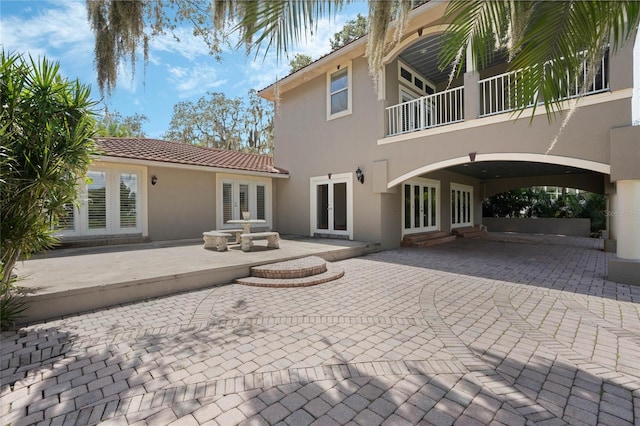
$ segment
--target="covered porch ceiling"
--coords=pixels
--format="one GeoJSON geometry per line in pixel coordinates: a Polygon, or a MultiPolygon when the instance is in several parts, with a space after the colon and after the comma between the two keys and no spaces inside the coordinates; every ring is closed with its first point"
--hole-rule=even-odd
{"type": "Polygon", "coordinates": [[[503,178],[518,178],[522,177],[551,176],[578,174],[595,173],[588,170],[569,166],[544,163],[520,161],[480,161],[478,162],[471,162],[459,165],[449,167],[447,170],[481,180],[485,180],[503,178]]]}
{"type": "MultiPolygon", "coordinates": [[[[440,53],[443,45],[442,34],[436,34],[423,37],[403,51],[399,54],[399,58],[408,65],[433,82],[437,84],[448,80],[451,70],[451,65],[444,70],[440,70],[438,65],[440,53]]],[[[488,58],[488,68],[506,61],[506,55],[497,53],[492,58],[488,58]]],[[[462,65],[464,68],[464,57],[462,65]]]]}

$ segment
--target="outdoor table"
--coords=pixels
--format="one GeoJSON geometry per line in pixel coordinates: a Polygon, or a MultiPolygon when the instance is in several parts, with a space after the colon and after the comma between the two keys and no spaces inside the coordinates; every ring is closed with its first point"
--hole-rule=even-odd
{"type": "Polygon", "coordinates": [[[267,223],[266,222],[266,220],[254,219],[239,219],[237,220],[228,220],[227,223],[234,224],[238,224],[242,225],[243,229],[243,232],[246,234],[250,233],[250,229],[252,225],[261,224],[267,223]]]}

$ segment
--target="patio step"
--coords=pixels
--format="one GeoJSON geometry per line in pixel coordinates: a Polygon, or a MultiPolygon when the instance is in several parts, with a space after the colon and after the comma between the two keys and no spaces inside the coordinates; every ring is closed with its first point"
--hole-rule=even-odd
{"type": "Polygon", "coordinates": [[[335,266],[326,263],[325,259],[315,256],[301,258],[283,262],[257,266],[251,268],[251,276],[244,278],[240,278],[236,279],[236,283],[244,285],[263,287],[283,288],[292,287],[303,287],[321,284],[341,278],[344,274],[344,270],[335,266]]]}
{"type": "Polygon", "coordinates": [[[452,234],[458,237],[463,238],[469,238],[482,236],[488,233],[487,232],[486,229],[482,228],[479,226],[471,226],[467,227],[456,228],[452,229],[452,234]]]}
{"type": "Polygon", "coordinates": [[[430,232],[405,235],[401,243],[401,247],[426,247],[446,243],[455,240],[456,236],[447,233],[443,231],[434,231],[430,232]]]}

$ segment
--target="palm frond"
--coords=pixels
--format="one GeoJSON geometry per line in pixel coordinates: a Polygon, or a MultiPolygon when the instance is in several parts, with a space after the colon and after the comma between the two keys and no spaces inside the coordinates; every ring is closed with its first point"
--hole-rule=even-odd
{"type": "Polygon", "coordinates": [[[288,52],[292,46],[304,39],[307,35],[315,33],[317,29],[317,24],[322,17],[330,16],[343,7],[344,0],[288,0],[286,1],[252,1],[240,2],[235,12],[237,24],[232,30],[240,32],[241,38],[240,43],[246,46],[248,52],[255,52],[256,57],[260,51],[266,56],[273,48],[278,57],[288,52]]]}
{"type": "MultiPolygon", "coordinates": [[[[451,24],[445,35],[445,43],[441,53],[440,64],[442,69],[453,64],[455,72],[459,73],[466,49],[470,46],[473,59],[476,66],[484,67],[498,48],[502,48],[509,52],[509,70],[518,72],[513,83],[516,88],[517,98],[513,100],[520,114],[529,105],[543,104],[550,121],[561,108],[568,87],[580,80],[589,81],[589,75],[595,75],[599,70],[599,65],[608,47],[614,52],[631,37],[640,22],[640,3],[632,0],[611,2],[599,1],[477,1],[454,0],[449,5],[446,15],[451,24]]],[[[581,94],[589,89],[585,83],[580,89],[581,94]]]]}

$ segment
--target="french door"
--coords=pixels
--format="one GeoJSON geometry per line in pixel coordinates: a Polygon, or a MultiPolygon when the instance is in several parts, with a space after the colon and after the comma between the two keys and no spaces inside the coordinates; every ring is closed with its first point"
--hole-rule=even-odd
{"type": "MultiPolygon", "coordinates": [[[[220,225],[224,228],[229,220],[243,219],[242,213],[248,212],[251,219],[257,219],[269,221],[268,215],[267,192],[267,182],[259,181],[239,181],[230,179],[226,179],[221,182],[222,192],[222,222],[220,225]]],[[[229,225],[231,227],[238,225],[229,225]]]]}
{"type": "Polygon", "coordinates": [[[473,226],[473,187],[459,184],[451,183],[451,228],[469,226],[473,226]]]}
{"type": "Polygon", "coordinates": [[[311,178],[311,227],[312,235],[340,236],[352,238],[352,204],[351,199],[352,183],[351,174],[341,174],[330,178],[311,178]]]}
{"type": "Polygon", "coordinates": [[[95,167],[87,172],[87,181],[81,188],[78,206],[66,206],[67,213],[55,229],[63,236],[80,236],[137,233],[143,232],[142,211],[142,170],[123,170],[105,167],[95,167]]]}
{"type": "Polygon", "coordinates": [[[403,234],[407,234],[434,231],[440,229],[439,201],[440,195],[440,185],[439,181],[421,178],[417,178],[403,183],[403,234]]]}

